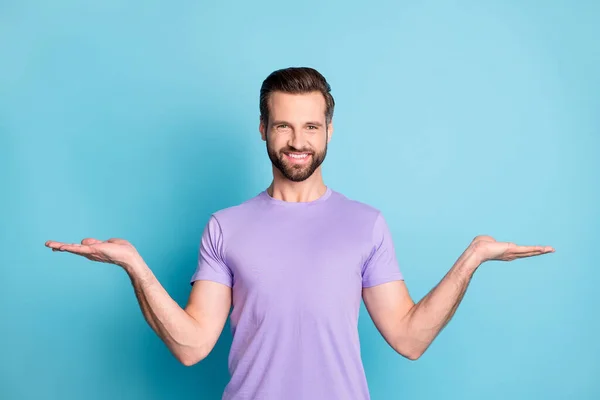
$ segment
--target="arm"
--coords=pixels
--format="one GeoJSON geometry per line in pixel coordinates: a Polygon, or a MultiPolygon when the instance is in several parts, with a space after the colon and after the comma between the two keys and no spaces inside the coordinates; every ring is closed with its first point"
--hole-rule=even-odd
{"type": "Polygon", "coordinates": [[[168,294],[141,258],[137,263],[126,267],[141,309],[146,320],[151,327],[167,346],[173,355],[182,363],[187,366],[193,365],[205,358],[213,349],[222,331],[229,313],[231,304],[231,288],[219,283],[208,281],[196,281],[193,286],[186,307],[182,309],[168,294]]]}
{"type": "Polygon", "coordinates": [[[443,279],[424,297],[416,305],[412,300],[403,281],[395,281],[372,287],[363,289],[363,297],[365,305],[377,328],[390,346],[400,354],[412,360],[418,359],[452,318],[463,298],[473,274],[483,262],[490,260],[501,260],[505,261],[542,254],[555,251],[550,247],[536,246],[518,246],[511,243],[501,243],[488,236],[478,236],[461,255],[443,279]]]}
{"type": "Polygon", "coordinates": [[[453,316],[465,293],[473,272],[476,268],[475,261],[472,252],[466,251],[458,260],[436,287],[432,290],[416,304],[411,299],[404,281],[395,281],[364,289],[363,294],[365,305],[376,326],[391,347],[400,354],[412,360],[418,359],[428,347],[453,316]]]}
{"type": "Polygon", "coordinates": [[[183,309],[172,299],[134,248],[129,242],[119,239],[111,239],[105,242],[94,239],[84,239],[81,244],[69,244],[51,241],[45,244],[55,251],[65,251],[84,256],[91,260],[119,265],[125,270],[130,278],[143,315],[150,326],[163,341],[175,357],[186,366],[193,365],[207,356],[215,345],[227,319],[231,304],[231,288],[219,283],[207,281],[194,282],[187,306],[183,309]]]}

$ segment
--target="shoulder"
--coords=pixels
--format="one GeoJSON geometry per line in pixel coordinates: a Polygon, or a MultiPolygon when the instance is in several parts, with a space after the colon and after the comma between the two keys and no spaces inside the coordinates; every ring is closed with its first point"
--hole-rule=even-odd
{"type": "Polygon", "coordinates": [[[242,224],[253,216],[260,207],[262,193],[260,193],[250,198],[249,198],[241,203],[213,211],[210,216],[210,222],[217,224],[222,228],[242,224]]]}
{"type": "Polygon", "coordinates": [[[381,214],[381,210],[375,206],[358,199],[352,198],[340,192],[333,190],[332,195],[333,199],[337,207],[342,207],[345,211],[350,212],[354,215],[358,216],[362,216],[374,220],[381,214]]]}
{"type": "Polygon", "coordinates": [[[334,212],[338,214],[340,219],[343,220],[345,225],[354,229],[366,232],[372,232],[378,228],[382,223],[386,224],[381,210],[374,205],[358,199],[352,198],[334,190],[332,196],[334,201],[332,203],[334,212]]]}

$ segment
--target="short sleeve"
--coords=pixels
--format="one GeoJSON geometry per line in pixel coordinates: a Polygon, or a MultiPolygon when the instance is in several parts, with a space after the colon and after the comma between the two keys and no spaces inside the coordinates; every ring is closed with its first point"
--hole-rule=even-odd
{"type": "Polygon", "coordinates": [[[394,246],[390,231],[384,218],[381,213],[379,213],[374,224],[372,240],[372,250],[368,258],[363,266],[362,275],[362,287],[369,287],[397,280],[404,280],[397,260],[394,246]]]}
{"type": "Polygon", "coordinates": [[[223,235],[220,224],[213,215],[209,220],[204,229],[201,240],[198,255],[197,268],[191,279],[191,285],[198,280],[209,280],[224,284],[230,287],[233,285],[233,276],[232,272],[225,262],[224,257],[224,244],[223,235]]]}

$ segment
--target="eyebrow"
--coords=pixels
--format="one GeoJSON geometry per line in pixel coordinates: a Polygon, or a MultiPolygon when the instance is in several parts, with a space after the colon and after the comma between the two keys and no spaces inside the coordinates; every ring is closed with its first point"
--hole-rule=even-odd
{"type": "MultiPolygon", "coordinates": [[[[324,125],[322,123],[314,121],[310,121],[308,122],[307,122],[303,125],[313,125],[321,127],[324,125]]],[[[274,125],[284,124],[291,125],[293,125],[292,124],[286,121],[281,120],[277,120],[272,123],[274,125]]]]}

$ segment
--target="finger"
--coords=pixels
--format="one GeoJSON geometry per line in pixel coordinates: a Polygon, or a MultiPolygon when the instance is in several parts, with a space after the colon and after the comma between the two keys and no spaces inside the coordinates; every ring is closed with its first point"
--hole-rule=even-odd
{"type": "Polygon", "coordinates": [[[83,245],[90,245],[98,243],[100,243],[103,241],[92,238],[86,238],[81,241],[82,246],[83,245]]]}
{"type": "Polygon", "coordinates": [[[511,249],[513,253],[521,254],[524,253],[529,253],[533,252],[540,251],[540,247],[536,246],[516,246],[512,249],[511,249]]]}
{"type": "Polygon", "coordinates": [[[52,241],[47,241],[45,244],[46,246],[50,248],[57,249],[61,247],[62,246],[67,245],[67,243],[52,241]]]}
{"type": "Polygon", "coordinates": [[[108,242],[117,244],[121,244],[127,241],[125,241],[125,240],[117,238],[111,238],[106,241],[108,242]]]}
{"type": "Polygon", "coordinates": [[[89,246],[76,244],[72,244],[70,245],[66,245],[60,246],[58,250],[61,251],[65,251],[76,254],[83,255],[88,255],[93,253],[93,251],[89,246]]]}
{"type": "Polygon", "coordinates": [[[513,257],[516,258],[523,258],[541,255],[553,252],[554,251],[546,250],[541,249],[543,250],[537,250],[528,252],[514,253],[513,252],[513,257]]]}
{"type": "Polygon", "coordinates": [[[537,251],[535,252],[531,252],[514,254],[513,257],[516,258],[525,258],[529,257],[538,256],[544,254],[544,253],[537,251]]]}
{"type": "Polygon", "coordinates": [[[524,253],[538,252],[543,253],[552,252],[555,250],[550,246],[518,246],[514,248],[513,247],[512,251],[519,254],[524,253]]]}

